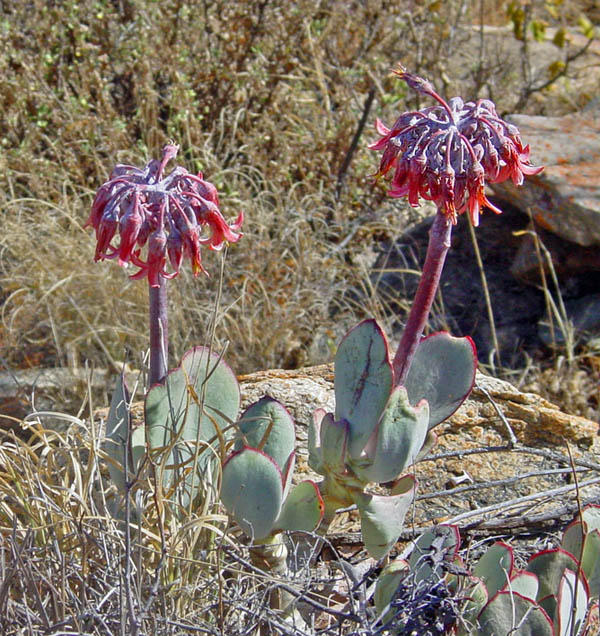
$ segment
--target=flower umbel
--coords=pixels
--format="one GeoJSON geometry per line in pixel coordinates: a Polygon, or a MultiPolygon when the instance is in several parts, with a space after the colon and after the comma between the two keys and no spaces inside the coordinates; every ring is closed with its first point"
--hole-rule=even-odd
{"type": "Polygon", "coordinates": [[[478,226],[480,209],[486,207],[497,213],[502,212],[488,200],[484,192],[485,183],[497,183],[511,178],[516,185],[522,185],[524,175],[536,175],[544,169],[529,164],[529,146],[523,146],[518,129],[500,118],[493,103],[485,99],[465,103],[460,97],[454,97],[447,102],[438,95],[430,83],[417,76],[399,69],[395,73],[413,89],[436,100],[439,105],[401,114],[390,130],[378,119],[375,125],[382,138],[369,146],[372,150],[384,150],[377,176],[384,176],[394,167],[389,195],[393,197],[407,197],[412,206],[419,206],[419,196],[434,202],[440,211],[456,223],[457,215],[467,210],[474,225],[478,226]]]}
{"type": "Polygon", "coordinates": [[[130,277],[135,279],[147,277],[151,287],[159,287],[159,277],[170,279],[177,275],[184,259],[189,258],[194,276],[205,271],[201,263],[200,247],[205,246],[212,250],[220,250],[225,243],[235,243],[243,236],[239,230],[243,221],[243,213],[231,224],[227,224],[220,211],[217,191],[213,184],[203,179],[202,172],[195,176],[179,166],[164,177],[166,164],[177,155],[180,146],[169,144],[163,148],[161,161],[152,160],[142,169],[120,164],[115,167],[108,181],[101,186],[96,194],[86,226],[95,228],[97,241],[95,261],[117,258],[120,266],[130,263],[141,269],[130,277]],[[116,235],[120,235],[120,244],[113,245],[116,235]],[[168,260],[172,271],[167,271],[168,260]],[[146,256],[141,255],[145,246],[146,256]]]}

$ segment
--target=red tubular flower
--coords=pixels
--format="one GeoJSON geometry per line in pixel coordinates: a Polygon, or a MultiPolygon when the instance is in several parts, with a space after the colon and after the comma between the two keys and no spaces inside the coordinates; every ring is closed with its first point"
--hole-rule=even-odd
{"type": "Polygon", "coordinates": [[[101,186],[96,194],[86,226],[95,228],[97,241],[95,260],[118,258],[119,265],[126,266],[130,263],[141,269],[130,277],[137,279],[147,277],[152,287],[158,287],[162,278],[169,279],[177,275],[184,259],[189,259],[195,276],[204,271],[199,248],[204,245],[213,250],[220,250],[225,243],[235,243],[243,236],[239,230],[244,219],[241,213],[233,224],[228,224],[220,212],[217,190],[213,184],[203,179],[203,174],[194,175],[179,166],[164,177],[165,167],[170,160],[176,157],[179,147],[171,143],[163,148],[161,161],[151,160],[143,169],[120,164],[115,167],[108,181],[101,186]],[[118,245],[112,245],[117,234],[120,238],[118,245]],[[167,263],[173,268],[171,272],[166,271],[167,263]]]}
{"type": "Polygon", "coordinates": [[[394,72],[415,90],[434,98],[439,104],[421,110],[402,114],[390,130],[377,119],[376,130],[383,137],[369,146],[374,150],[383,150],[377,177],[385,176],[393,167],[394,173],[388,194],[393,197],[407,197],[412,206],[418,206],[420,197],[434,201],[440,211],[456,223],[457,215],[467,211],[474,225],[478,225],[480,209],[485,206],[497,213],[502,212],[490,203],[484,192],[485,183],[503,182],[510,177],[516,185],[522,185],[524,176],[539,174],[544,168],[531,166],[529,162],[529,146],[523,146],[518,129],[499,118],[492,101],[483,99],[465,103],[458,97],[445,101],[435,91],[430,83],[401,69],[394,72]]]}

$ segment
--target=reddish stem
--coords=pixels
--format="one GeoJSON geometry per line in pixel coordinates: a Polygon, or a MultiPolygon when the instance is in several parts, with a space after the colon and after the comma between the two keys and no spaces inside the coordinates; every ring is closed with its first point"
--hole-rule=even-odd
{"type": "Polygon", "coordinates": [[[162,382],[167,372],[168,348],[168,328],[167,305],[167,281],[161,276],[159,276],[159,286],[155,287],[149,286],[149,321],[150,341],[149,386],[162,382]]]}
{"type": "Polygon", "coordinates": [[[452,219],[438,210],[429,233],[429,243],[421,277],[408,319],[397,351],[393,362],[394,376],[394,385],[399,386],[404,384],[414,355],[422,336],[439,283],[450,241],[452,226],[452,219]]]}

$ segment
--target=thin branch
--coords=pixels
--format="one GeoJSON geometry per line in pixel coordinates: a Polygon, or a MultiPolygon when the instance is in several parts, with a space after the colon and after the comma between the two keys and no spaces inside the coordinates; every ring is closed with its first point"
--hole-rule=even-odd
{"type": "Polygon", "coordinates": [[[364,102],[363,111],[352,141],[337,175],[337,181],[335,195],[336,201],[340,200],[341,193],[349,166],[356,151],[370,112],[376,92],[375,87],[371,87],[364,102]]]}
{"type": "MultiPolygon", "coordinates": [[[[326,606],[306,595],[306,591],[300,591],[291,586],[279,581],[273,581],[273,585],[287,592],[296,598],[310,605],[316,610],[327,613],[343,620],[349,620],[358,623],[362,622],[361,618],[353,613],[348,613],[345,611],[340,611],[326,606]]],[[[266,573],[235,553],[230,547],[223,547],[224,551],[238,563],[254,573],[260,575],[261,578],[265,578],[266,573]]]]}
{"type": "MultiPolygon", "coordinates": [[[[476,483],[451,489],[429,493],[417,496],[414,500],[419,501],[437,498],[450,497],[468,492],[489,488],[504,487],[528,479],[535,477],[546,476],[558,474],[572,474],[573,468],[558,468],[539,471],[535,471],[503,479],[476,483]]],[[[574,468],[579,472],[586,472],[590,469],[584,468],[574,468]]]]}
{"type": "MultiPolygon", "coordinates": [[[[560,487],[539,492],[490,505],[478,509],[465,512],[455,516],[444,522],[452,524],[462,520],[485,514],[485,513],[503,510],[544,497],[553,497],[571,492],[577,488],[576,484],[560,487]]],[[[596,477],[580,483],[579,488],[585,487],[600,483],[600,477],[596,477]]]]}

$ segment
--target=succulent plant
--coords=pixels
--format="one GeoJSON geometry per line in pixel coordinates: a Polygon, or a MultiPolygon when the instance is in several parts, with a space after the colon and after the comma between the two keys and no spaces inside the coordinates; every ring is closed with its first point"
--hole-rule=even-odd
{"type": "Polygon", "coordinates": [[[131,430],[131,453],[126,449],[127,427],[131,427],[128,392],[122,377],[118,381],[107,420],[106,450],[110,459],[109,468],[113,481],[122,492],[125,487],[123,463],[127,453],[129,475],[135,474],[148,445],[149,456],[155,466],[157,479],[165,495],[181,510],[187,507],[201,494],[205,505],[217,498],[218,476],[221,455],[225,456],[227,440],[232,436],[232,425],[237,418],[240,402],[240,391],[235,375],[218,354],[204,347],[196,347],[185,353],[179,367],[169,371],[163,383],[154,385],[147,393],[145,401],[145,425],[131,430]]]}
{"type": "Polygon", "coordinates": [[[477,362],[475,348],[470,338],[456,338],[441,332],[422,339],[451,240],[451,231],[460,214],[468,210],[472,225],[478,225],[480,208],[487,207],[501,213],[485,196],[485,183],[511,179],[520,186],[525,175],[538,174],[543,168],[529,165],[529,147],[522,144],[518,130],[500,119],[491,100],[464,103],[458,96],[447,104],[429,82],[400,68],[396,74],[416,91],[434,99],[438,105],[400,115],[391,129],[378,122],[376,127],[382,138],[369,147],[383,152],[376,178],[393,173],[390,197],[407,197],[410,204],[418,207],[421,196],[437,205],[419,284],[397,349],[392,361],[386,339],[376,322],[368,319],[350,331],[341,342],[335,358],[335,415],[318,409],[309,432],[309,465],[325,477],[320,486],[326,505],[323,527],[327,527],[338,508],[355,504],[359,511],[364,544],[373,557],[385,556],[399,536],[407,510],[413,500],[416,483],[412,477],[399,475],[436,441],[431,429],[452,414],[463,402],[473,386],[477,362]],[[370,483],[391,484],[386,495],[368,489],[370,483]]]}
{"type": "Polygon", "coordinates": [[[514,566],[513,548],[507,544],[496,543],[480,559],[472,572],[487,591],[487,601],[481,597],[467,602],[465,613],[474,619],[472,627],[464,626],[458,630],[458,634],[468,636],[479,634],[486,636],[511,633],[536,636],[577,636],[584,633],[590,597],[587,580],[577,561],[571,554],[560,548],[538,552],[531,557],[525,570],[517,570],[514,566]]]}
{"type": "Polygon", "coordinates": [[[316,484],[311,481],[304,481],[292,487],[292,477],[295,461],[295,429],[293,419],[281,403],[271,397],[264,397],[246,409],[238,423],[238,435],[232,452],[223,465],[221,489],[221,499],[228,512],[236,521],[242,530],[257,543],[273,542],[273,538],[285,530],[312,531],[318,526],[323,515],[323,502],[316,484]]]}
{"type": "Polygon", "coordinates": [[[400,477],[401,473],[417,460],[432,428],[451,415],[467,396],[474,382],[476,359],[474,347],[470,338],[455,338],[445,333],[434,334],[420,342],[404,385],[394,386],[394,375],[387,341],[382,330],[374,319],[364,321],[348,332],[339,345],[335,359],[335,415],[318,409],[309,430],[309,466],[325,477],[319,486],[325,502],[325,524],[329,523],[338,508],[355,504],[360,512],[363,540],[370,554],[379,559],[388,552],[400,534],[405,515],[414,497],[415,481],[411,475],[400,477]],[[367,486],[390,483],[388,495],[371,491],[367,486]]]}
{"type": "Polygon", "coordinates": [[[442,578],[446,587],[452,589],[456,598],[464,600],[459,619],[451,632],[457,636],[583,636],[589,633],[591,607],[598,604],[598,572],[600,560],[600,506],[588,506],[582,510],[581,517],[570,524],[564,532],[561,547],[541,551],[532,556],[524,570],[515,569],[513,547],[503,542],[497,542],[487,549],[470,572],[466,571],[458,555],[459,540],[458,529],[453,526],[439,526],[426,532],[418,539],[408,560],[398,560],[386,565],[377,581],[374,600],[381,621],[389,626],[392,632],[400,633],[408,619],[396,599],[407,582],[414,587],[425,583],[439,587],[442,578]]]}
{"type": "MultiPolygon", "coordinates": [[[[266,396],[249,406],[238,421],[238,434],[234,444],[234,449],[222,467],[221,500],[230,515],[251,540],[250,555],[254,565],[271,574],[287,575],[287,548],[282,536],[283,531],[312,531],[317,528],[323,516],[324,506],[318,487],[310,479],[292,486],[292,477],[295,461],[295,427],[292,417],[282,404],[273,398],[266,396]]],[[[282,588],[270,591],[270,608],[281,610],[282,618],[305,630],[306,624],[295,606],[296,597],[282,588]]]]}

